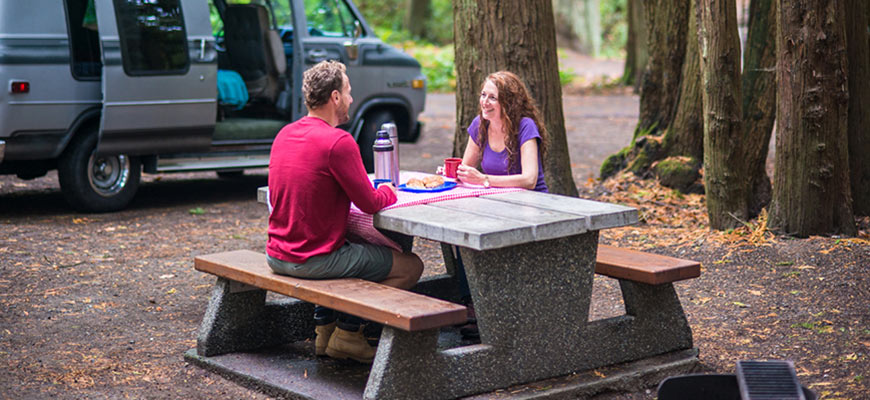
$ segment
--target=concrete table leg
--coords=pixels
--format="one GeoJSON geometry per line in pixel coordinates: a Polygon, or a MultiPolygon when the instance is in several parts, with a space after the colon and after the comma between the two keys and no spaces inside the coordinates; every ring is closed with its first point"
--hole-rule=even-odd
{"type": "Polygon", "coordinates": [[[385,327],[365,393],[365,399],[420,399],[453,398],[485,392],[514,385],[649,357],[692,347],[691,333],[672,285],[651,286],[621,281],[628,315],[592,322],[588,320],[598,236],[596,231],[575,236],[487,251],[461,250],[477,315],[482,344],[443,350],[436,349],[437,330],[412,333],[385,327]]]}

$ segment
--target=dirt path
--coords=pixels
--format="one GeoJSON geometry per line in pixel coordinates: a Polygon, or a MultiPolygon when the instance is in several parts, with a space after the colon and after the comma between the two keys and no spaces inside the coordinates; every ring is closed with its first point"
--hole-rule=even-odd
{"type": "MultiPolygon", "coordinates": [[[[193,270],[192,260],[195,255],[233,249],[263,250],[266,221],[265,208],[255,201],[255,188],[267,184],[264,169],[236,179],[222,180],[209,173],[147,176],[131,208],[118,213],[88,215],[69,212],[57,190],[56,173],[30,182],[0,175],[0,388],[0,398],[30,399],[57,398],[261,399],[266,397],[184,363],[181,353],[195,346],[196,330],[206,306],[214,279],[193,270]]],[[[706,370],[730,374],[739,359],[795,359],[801,381],[826,398],[866,398],[870,347],[870,280],[866,274],[870,263],[869,220],[862,221],[862,236],[856,239],[822,238],[791,240],[748,228],[726,234],[707,231],[702,198],[696,195],[682,196],[630,177],[602,184],[590,181],[602,159],[628,143],[638,113],[636,96],[587,97],[569,96],[564,99],[568,141],[575,178],[585,197],[638,206],[644,221],[639,225],[603,232],[602,242],[703,261],[702,278],[676,284],[706,370]]],[[[402,146],[403,168],[433,170],[451,147],[454,108],[449,95],[431,95],[424,118],[428,126],[419,144],[402,146]]],[[[613,280],[597,278],[591,318],[601,318],[623,312],[618,286],[613,280]]],[[[428,274],[443,268],[437,244],[418,240],[415,247],[425,260],[428,274]]],[[[609,398],[652,399],[652,392],[605,395],[609,398]]]]}

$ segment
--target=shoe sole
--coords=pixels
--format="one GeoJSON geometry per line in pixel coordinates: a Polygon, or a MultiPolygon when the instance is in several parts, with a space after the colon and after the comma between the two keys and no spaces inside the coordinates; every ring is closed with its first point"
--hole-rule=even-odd
{"type": "Polygon", "coordinates": [[[325,353],[328,356],[335,359],[346,360],[348,359],[356,361],[363,364],[372,364],[374,357],[370,359],[362,359],[341,351],[327,348],[325,353]]]}

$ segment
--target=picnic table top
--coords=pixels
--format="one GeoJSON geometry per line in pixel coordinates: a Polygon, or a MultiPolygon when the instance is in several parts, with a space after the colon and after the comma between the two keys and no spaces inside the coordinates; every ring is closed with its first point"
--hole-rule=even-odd
{"type": "MultiPolygon", "coordinates": [[[[638,212],[634,208],[613,204],[533,191],[517,191],[442,201],[428,204],[394,208],[378,212],[373,217],[374,227],[478,250],[487,250],[575,235],[591,231],[634,224],[638,221],[638,212]]],[[[265,204],[267,188],[262,186],[258,191],[258,200],[265,204]]]]}

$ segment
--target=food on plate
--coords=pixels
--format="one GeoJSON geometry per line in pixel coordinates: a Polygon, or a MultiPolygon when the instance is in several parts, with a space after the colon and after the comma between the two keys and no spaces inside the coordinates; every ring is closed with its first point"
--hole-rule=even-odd
{"type": "Polygon", "coordinates": [[[410,178],[406,183],[406,187],[418,189],[422,189],[426,188],[425,184],[422,179],[414,178],[410,178]]]}
{"type": "Polygon", "coordinates": [[[440,176],[436,175],[431,175],[424,178],[423,182],[426,188],[433,188],[438,187],[444,184],[444,178],[440,176]]]}
{"type": "Polygon", "coordinates": [[[436,175],[432,175],[421,178],[411,178],[406,182],[405,186],[409,188],[420,189],[429,189],[438,187],[444,184],[444,178],[440,176],[436,175]]]}

